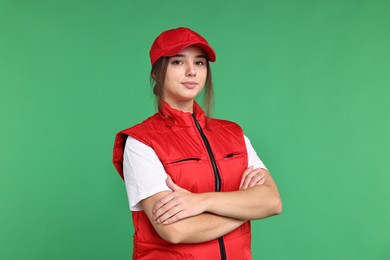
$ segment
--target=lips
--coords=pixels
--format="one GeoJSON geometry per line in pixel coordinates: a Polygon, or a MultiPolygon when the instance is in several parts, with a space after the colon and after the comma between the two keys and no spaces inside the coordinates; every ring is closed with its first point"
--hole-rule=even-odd
{"type": "Polygon", "coordinates": [[[198,84],[197,82],[191,81],[188,81],[180,83],[186,87],[186,88],[191,89],[195,88],[198,84]]]}

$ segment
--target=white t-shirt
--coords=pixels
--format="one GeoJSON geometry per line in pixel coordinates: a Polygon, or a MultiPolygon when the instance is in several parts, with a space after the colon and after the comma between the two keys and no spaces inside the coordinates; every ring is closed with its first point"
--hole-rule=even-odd
{"type": "MultiPolygon", "coordinates": [[[[130,207],[130,211],[138,211],[143,210],[139,203],[142,200],[162,191],[170,191],[170,188],[166,184],[167,174],[162,164],[154,150],[150,147],[139,141],[129,136],[126,141],[124,155],[123,166],[125,183],[130,207]]],[[[248,154],[248,167],[253,166],[256,168],[266,168],[253,148],[248,138],[244,136],[246,147],[248,154]]]]}

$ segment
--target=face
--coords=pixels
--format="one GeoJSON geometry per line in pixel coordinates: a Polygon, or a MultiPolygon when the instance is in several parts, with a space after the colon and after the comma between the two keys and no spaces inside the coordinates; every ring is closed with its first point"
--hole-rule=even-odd
{"type": "Polygon", "coordinates": [[[202,90],[205,84],[207,75],[207,61],[206,56],[203,50],[196,46],[189,46],[175,56],[169,58],[169,61],[162,91],[162,99],[172,107],[187,112],[192,112],[193,104],[195,98],[202,90]]]}

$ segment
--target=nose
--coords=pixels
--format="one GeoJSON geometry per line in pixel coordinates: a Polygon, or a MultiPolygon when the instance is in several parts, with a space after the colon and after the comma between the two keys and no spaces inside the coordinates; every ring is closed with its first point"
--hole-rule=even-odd
{"type": "Polygon", "coordinates": [[[186,69],[186,76],[189,77],[195,77],[196,75],[196,70],[194,64],[191,63],[190,65],[189,63],[186,69]]]}

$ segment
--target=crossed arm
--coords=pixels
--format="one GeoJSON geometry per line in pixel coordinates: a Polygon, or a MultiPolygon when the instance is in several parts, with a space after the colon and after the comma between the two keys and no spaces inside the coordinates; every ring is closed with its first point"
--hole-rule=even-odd
{"type": "Polygon", "coordinates": [[[255,169],[250,166],[243,174],[240,190],[231,192],[192,193],[178,186],[168,177],[167,184],[173,190],[160,192],[145,199],[140,202],[141,205],[155,229],[162,238],[172,243],[198,243],[208,241],[224,235],[234,230],[247,220],[264,218],[270,216],[281,213],[282,205],[278,190],[274,181],[266,169],[255,169]]]}
{"type": "Polygon", "coordinates": [[[168,191],[163,191],[141,201],[140,203],[152,224],[157,232],[163,239],[172,243],[199,243],[211,240],[227,234],[235,229],[246,221],[220,216],[209,213],[204,213],[194,216],[185,218],[168,225],[166,224],[157,223],[154,219],[152,209],[154,204],[165,196],[173,193],[168,191]]]}

